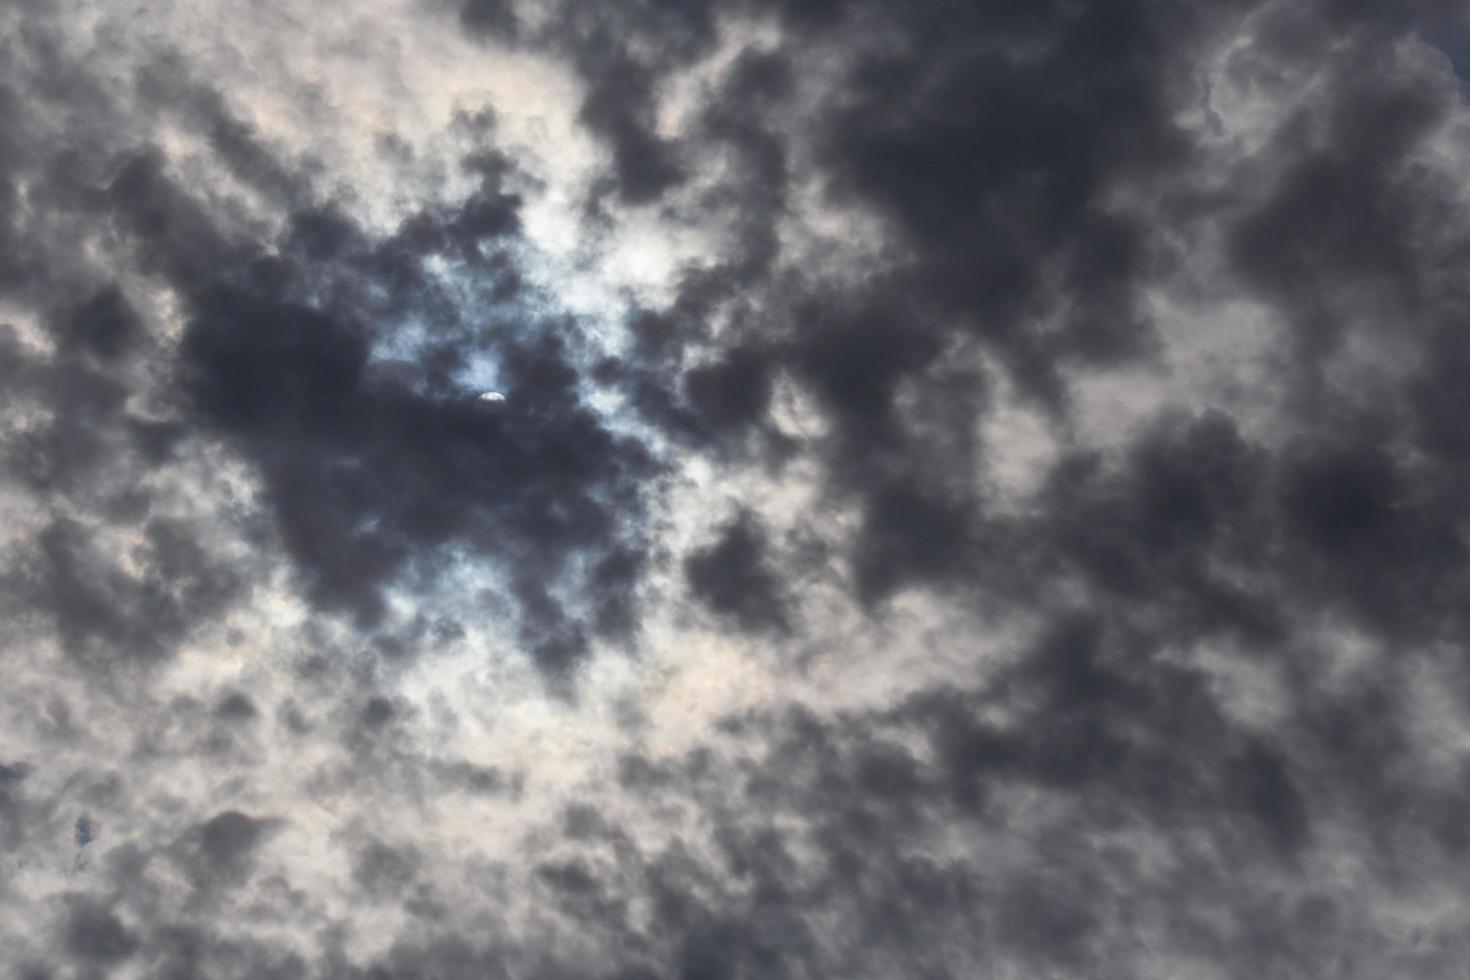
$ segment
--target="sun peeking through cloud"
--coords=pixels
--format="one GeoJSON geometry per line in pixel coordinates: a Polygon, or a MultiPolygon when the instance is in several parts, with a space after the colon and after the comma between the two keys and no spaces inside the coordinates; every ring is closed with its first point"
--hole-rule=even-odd
{"type": "Polygon", "coordinates": [[[513,0],[379,0],[353,9],[168,0],[135,9],[55,0],[0,8],[0,970],[20,977],[541,978],[1448,976],[1464,961],[1465,541],[1469,129],[1455,3],[922,4],[513,0]]]}

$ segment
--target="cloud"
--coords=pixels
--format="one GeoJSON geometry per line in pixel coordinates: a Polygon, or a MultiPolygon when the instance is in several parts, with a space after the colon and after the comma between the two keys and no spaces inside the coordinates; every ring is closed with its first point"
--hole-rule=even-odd
{"type": "Polygon", "coordinates": [[[693,552],[686,557],[684,567],[685,577],[693,594],[716,613],[728,617],[748,629],[783,628],[787,627],[786,598],[782,587],[775,577],[765,553],[767,549],[765,533],[749,514],[741,514],[725,526],[717,539],[707,547],[693,552]]]}
{"type": "Polygon", "coordinates": [[[0,743],[0,965],[22,976],[334,977],[1443,976],[1463,960],[1465,637],[1466,100],[1452,3],[890,4],[376,1],[356,14],[273,2],[244,20],[195,0],[167,0],[134,17],[65,0],[0,12],[0,743]]]}

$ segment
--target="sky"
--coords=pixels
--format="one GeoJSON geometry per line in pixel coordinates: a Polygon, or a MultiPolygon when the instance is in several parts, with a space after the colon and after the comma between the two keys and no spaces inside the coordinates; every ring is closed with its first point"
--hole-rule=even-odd
{"type": "Polygon", "coordinates": [[[361,0],[357,2],[12,0],[0,7],[0,976],[22,980],[669,980],[1464,977],[1470,959],[1470,15],[1445,0],[711,0],[361,0]]]}

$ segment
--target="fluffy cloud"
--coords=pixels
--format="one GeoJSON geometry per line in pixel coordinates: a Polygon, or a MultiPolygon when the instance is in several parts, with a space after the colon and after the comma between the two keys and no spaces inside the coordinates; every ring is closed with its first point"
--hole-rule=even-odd
{"type": "Polygon", "coordinates": [[[942,3],[379,1],[354,14],[267,2],[245,14],[177,0],[134,11],[48,0],[0,12],[0,966],[20,977],[728,977],[1443,976],[1464,958],[1467,497],[1468,34],[1454,3],[942,3]]]}

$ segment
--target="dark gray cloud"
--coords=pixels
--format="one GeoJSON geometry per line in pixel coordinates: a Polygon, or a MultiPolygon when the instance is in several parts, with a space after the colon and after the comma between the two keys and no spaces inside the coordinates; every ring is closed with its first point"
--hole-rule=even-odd
{"type": "Polygon", "coordinates": [[[8,600],[22,624],[38,616],[53,629],[65,652],[105,670],[111,662],[132,660],[151,661],[168,656],[196,622],[219,613],[240,593],[239,577],[204,553],[189,527],[157,518],[140,526],[142,543],[128,550],[127,563],[138,570],[131,570],[93,544],[90,528],[74,519],[59,517],[40,529],[31,547],[16,556],[5,579],[8,600]]]}
{"type": "Polygon", "coordinates": [[[789,601],[771,566],[765,532],[751,515],[742,513],[722,528],[717,539],[706,547],[691,552],[685,559],[684,571],[691,593],[713,611],[732,620],[747,629],[786,628],[788,619],[787,605],[789,601]]]}
{"type": "Polygon", "coordinates": [[[67,950],[78,960],[110,963],[125,959],[134,953],[138,945],[138,940],[113,913],[104,908],[79,901],[69,914],[65,941],[67,950]]]}
{"type": "Polygon", "coordinates": [[[372,31],[307,12],[203,29],[193,0],[177,0],[132,26],[80,3],[26,4],[0,20],[0,657],[0,922],[0,965],[23,976],[312,977],[1447,976],[1464,958],[1466,619],[1467,120],[1462,19],[1453,3],[773,3],[382,2],[372,31]]]}

